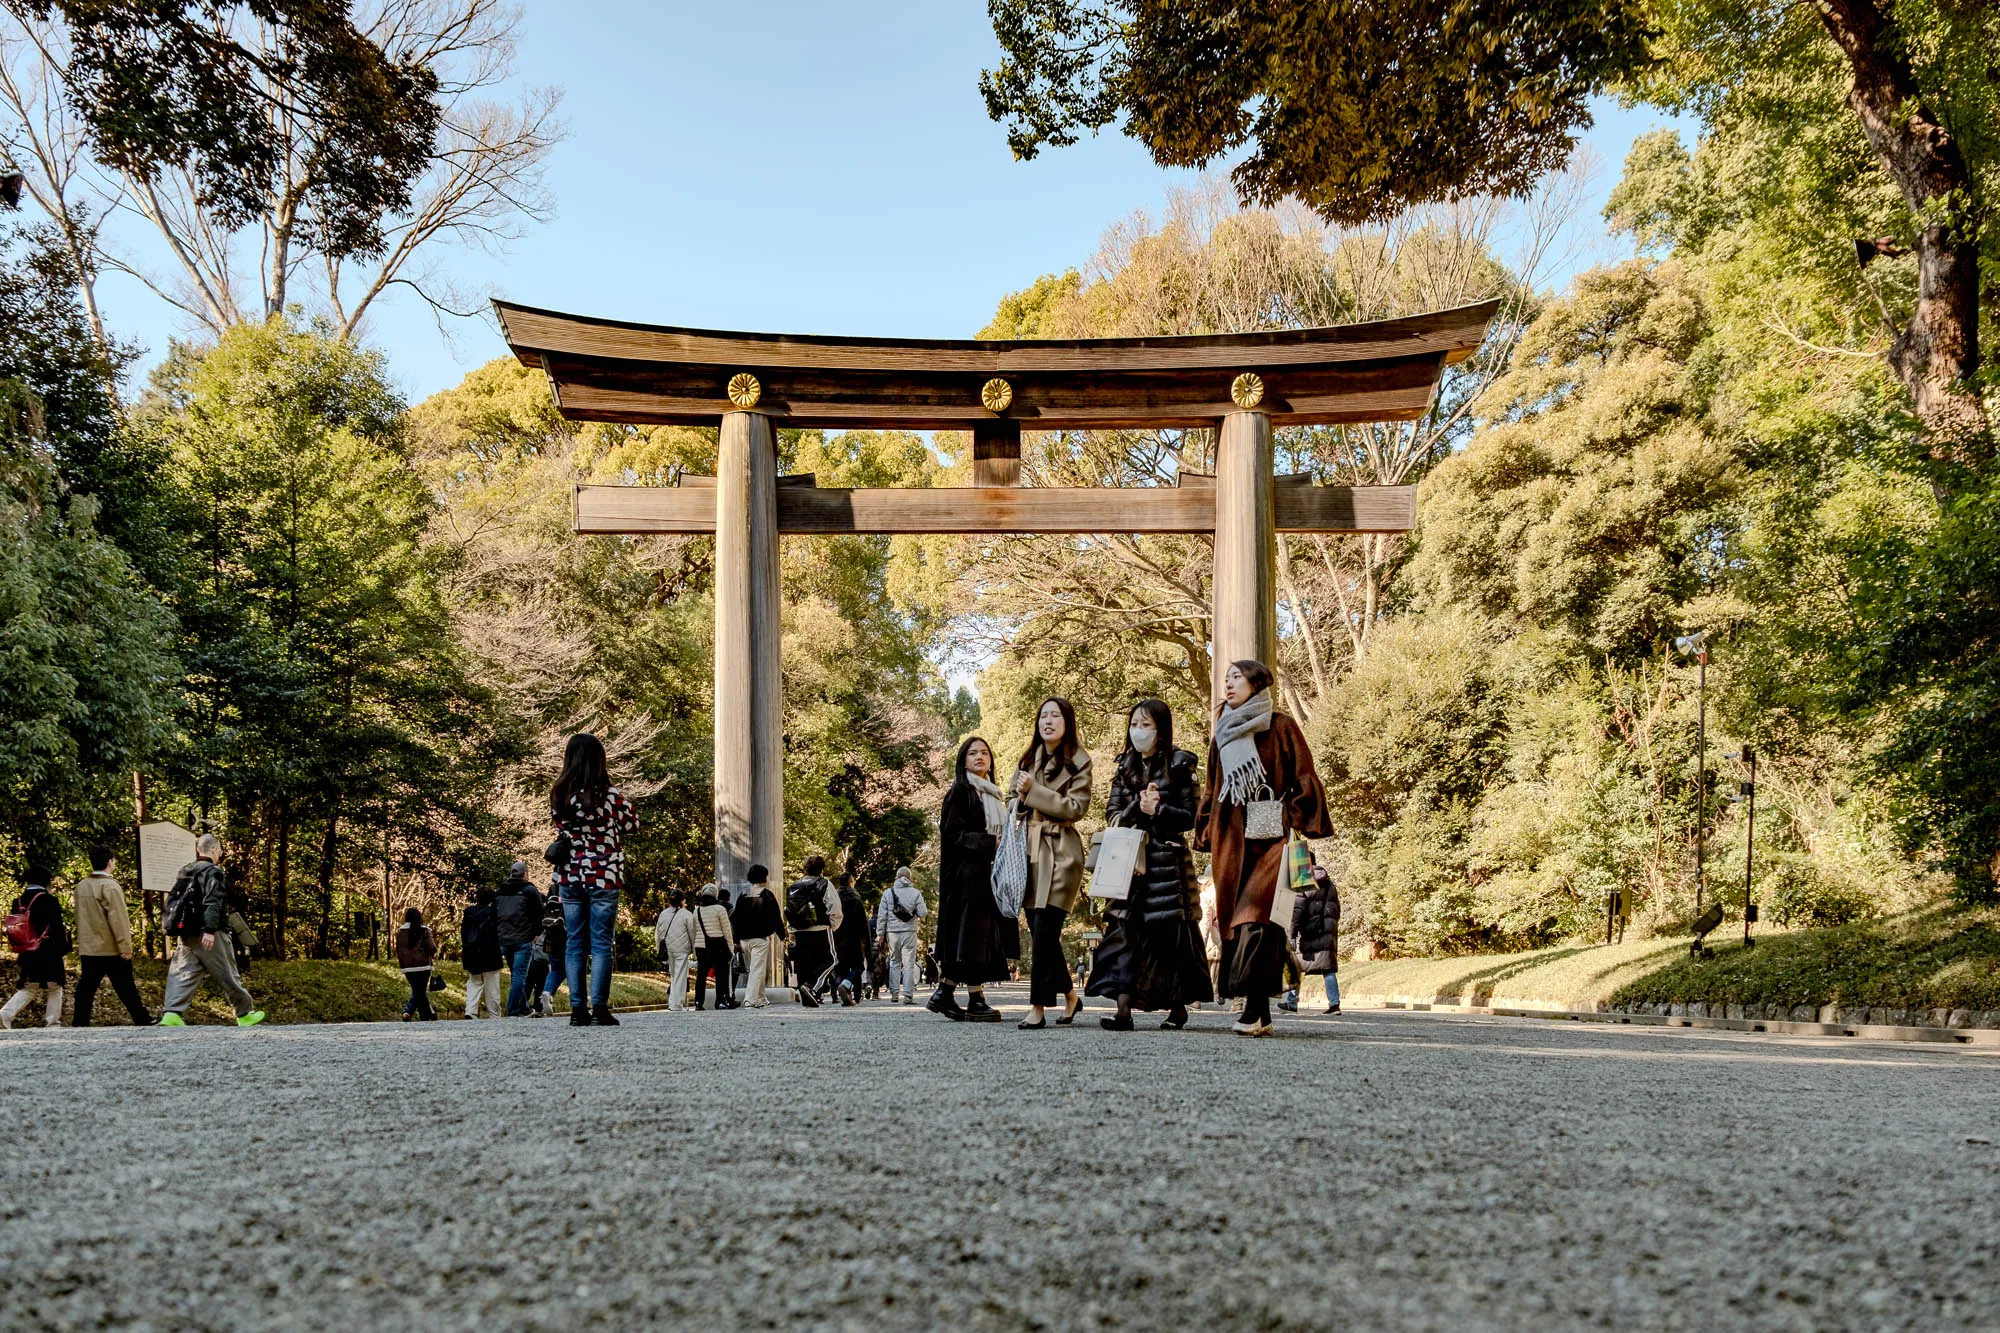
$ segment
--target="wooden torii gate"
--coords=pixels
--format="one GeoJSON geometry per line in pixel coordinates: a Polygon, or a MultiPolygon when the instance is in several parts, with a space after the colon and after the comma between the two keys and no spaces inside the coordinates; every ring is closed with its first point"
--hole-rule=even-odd
{"type": "Polygon", "coordinates": [[[1413,526],[1415,487],[1320,487],[1308,477],[1274,477],[1273,426],[1414,420],[1430,407],[1442,368],[1474,354],[1499,303],[1494,301],[1406,318],[1316,329],[1208,336],[1056,341],[891,340],[730,332],[623,323],[495,302],[506,339],[521,362],[548,374],[561,412],[575,421],[721,426],[717,476],[668,487],[577,486],[574,530],[602,534],[715,534],[715,867],[717,883],[740,883],[750,863],[784,866],[778,540],[781,534],[984,533],[1200,533],[1214,538],[1212,657],[1218,674],[1234,658],[1276,659],[1276,533],[1397,533],[1413,526]],[[836,489],[777,474],[776,427],[971,431],[974,485],[960,488],[836,489]],[[1218,429],[1215,475],[1182,474],[1176,487],[1105,489],[1021,488],[1021,431],[1177,427],[1218,429]]]}

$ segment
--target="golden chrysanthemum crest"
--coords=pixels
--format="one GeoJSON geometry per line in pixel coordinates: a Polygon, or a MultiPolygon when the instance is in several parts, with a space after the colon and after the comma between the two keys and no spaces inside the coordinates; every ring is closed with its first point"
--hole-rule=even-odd
{"type": "Polygon", "coordinates": [[[727,387],[727,397],[738,408],[747,409],[755,406],[761,398],[761,384],[755,375],[747,372],[735,374],[729,381],[727,387]]]}
{"type": "Polygon", "coordinates": [[[995,377],[986,381],[982,388],[981,395],[982,404],[990,411],[996,413],[1004,412],[1013,400],[1013,390],[1011,384],[1003,378],[995,377]]]}
{"type": "Polygon", "coordinates": [[[1251,372],[1244,372],[1235,378],[1230,387],[1230,396],[1239,408],[1249,409],[1258,406],[1264,398],[1265,386],[1260,376],[1251,372]]]}

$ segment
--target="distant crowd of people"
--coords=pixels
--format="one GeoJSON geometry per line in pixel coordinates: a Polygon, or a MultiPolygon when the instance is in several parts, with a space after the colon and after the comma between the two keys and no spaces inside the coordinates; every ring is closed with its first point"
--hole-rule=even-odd
{"type": "MultiPolygon", "coordinates": [[[[935,984],[926,1007],[955,1022],[1000,1022],[985,988],[1012,977],[1023,953],[1019,920],[1027,919],[1028,1012],[1015,1025],[1028,1031],[1073,1024],[1089,995],[1113,1001],[1104,1029],[1131,1030],[1135,1011],[1165,1011],[1164,1029],[1185,1028],[1191,1007],[1220,999],[1241,1003],[1235,1032],[1254,1037],[1272,1032],[1272,1000],[1295,1012],[1301,977],[1323,976],[1329,1013],[1338,1013],[1338,890],[1304,843],[1331,831],[1323,789],[1299,726],[1275,707],[1269,668],[1247,659],[1228,666],[1202,781],[1196,754],[1174,746],[1174,715],[1162,700],[1145,699],[1130,709],[1107,800],[1107,827],[1140,832],[1129,881],[1091,887],[1105,900],[1101,933],[1081,989],[1064,952],[1063,933],[1095,862],[1077,826],[1091,804],[1092,765],[1069,700],[1053,696],[1039,707],[1034,736],[1003,788],[991,745],[977,735],[963,741],[939,816],[940,876],[935,916],[908,867],[901,867],[870,913],[850,882],[829,879],[823,856],[809,856],[779,902],[765,865],[750,865],[735,895],[725,883],[670,895],[653,928],[673,1010],[721,1008],[766,1008],[773,985],[789,986],[801,1005],[855,1005],[872,996],[914,1006],[920,985],[935,984]],[[1205,894],[1195,878],[1193,851],[1211,855],[1212,884],[1205,894]],[[925,919],[932,919],[934,948],[920,948],[925,919]],[[1288,919],[1272,920],[1281,897],[1289,901],[1288,919]]],[[[640,826],[635,808],[611,782],[602,741],[582,733],[571,738],[548,804],[558,835],[544,854],[554,881],[545,896],[519,860],[496,888],[479,888],[458,923],[467,1018],[549,1016],[567,984],[571,1026],[618,1026],[609,1001],[627,840],[640,826]]],[[[88,1026],[97,989],[107,980],[134,1022],[178,1026],[203,977],[213,981],[246,1027],[264,1020],[241,979],[233,942],[250,930],[232,904],[218,838],[205,833],[167,898],[164,927],[175,942],[161,1014],[148,1015],[133,981],[131,925],[109,848],[92,848],[93,873],[76,886],[76,943],[82,962],[73,1022],[88,1026]]],[[[70,933],[46,866],[32,865],[5,927],[20,964],[20,988],[0,1008],[1,1027],[39,1000],[49,1026],[61,1021],[70,933]]],[[[414,905],[394,935],[395,960],[410,986],[404,1021],[435,1020],[439,942],[414,905]]]]}

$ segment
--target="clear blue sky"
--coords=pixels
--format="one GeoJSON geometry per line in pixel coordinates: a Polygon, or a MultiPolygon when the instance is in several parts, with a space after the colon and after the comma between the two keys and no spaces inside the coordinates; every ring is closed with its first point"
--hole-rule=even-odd
{"type": "MultiPolygon", "coordinates": [[[[1114,133],[1016,164],[977,93],[978,72],[998,57],[982,0],[671,0],[528,0],[519,67],[523,83],[561,87],[570,136],[556,151],[549,176],[559,213],[500,260],[453,253],[445,262],[465,288],[580,313],[695,326],[917,336],[969,336],[988,320],[1000,295],[1089,258],[1106,226],[1138,209],[1157,213],[1168,189],[1196,177],[1157,169],[1138,146],[1114,133]]],[[[457,321],[448,340],[414,298],[377,306],[366,334],[388,352],[395,379],[414,398],[445,387],[505,349],[490,324],[457,321]]],[[[148,345],[150,363],[178,329],[173,314],[130,284],[107,280],[106,307],[119,331],[148,345]]],[[[1605,105],[1590,142],[1604,161],[1603,194],[1635,134],[1667,121],[1659,113],[1605,105]]]]}

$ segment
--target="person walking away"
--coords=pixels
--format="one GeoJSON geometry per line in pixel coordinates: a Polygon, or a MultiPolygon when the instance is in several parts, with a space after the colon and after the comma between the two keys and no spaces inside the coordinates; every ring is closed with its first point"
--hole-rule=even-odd
{"type": "Polygon", "coordinates": [[[1268,1036],[1272,1030],[1270,999],[1279,991],[1287,950],[1284,924],[1271,923],[1270,912],[1284,867],[1286,834],[1295,832],[1306,838],[1329,837],[1332,828],[1323,788],[1303,733],[1293,719],[1275,709],[1270,668],[1252,658],[1233,662],[1224,675],[1224,701],[1219,707],[1207,757],[1208,783],[1194,829],[1195,850],[1210,852],[1221,944],[1217,991],[1223,998],[1242,997],[1245,1009],[1233,1029],[1240,1036],[1268,1036]],[[1251,801],[1276,800],[1283,824],[1274,837],[1249,837],[1246,820],[1251,801]]]}
{"type": "Polygon", "coordinates": [[[850,1006],[860,1003],[862,977],[872,934],[870,916],[853,886],[850,876],[843,876],[836,889],[840,908],[840,923],[834,930],[836,957],[836,990],[843,1005],[850,1006]]]}
{"type": "Polygon", "coordinates": [[[233,1005],[239,1027],[255,1026],[266,1018],[243,985],[236,966],[232,939],[226,927],[228,886],[221,864],[221,841],[213,834],[202,834],[196,841],[196,860],[181,868],[167,898],[165,920],[167,933],[177,941],[168,969],[160,1026],[185,1027],[184,1012],[204,974],[212,979],[233,1005]]]}
{"type": "Polygon", "coordinates": [[[489,888],[481,887],[476,890],[474,903],[465,910],[461,924],[462,962],[467,974],[465,990],[467,1019],[479,1019],[482,999],[486,1017],[500,1018],[500,979],[505,960],[500,941],[496,892],[489,888]]]}
{"type": "Polygon", "coordinates": [[[0,1028],[13,1028],[15,1019],[32,1000],[40,999],[44,1006],[44,1026],[60,1027],[66,977],[65,958],[69,948],[69,938],[60,904],[48,885],[53,876],[52,867],[38,861],[29,865],[21,893],[13,903],[6,921],[6,934],[19,962],[19,987],[0,1009],[0,1028]]]}
{"type": "Polygon", "coordinates": [[[773,938],[783,934],[783,919],[775,898],[768,888],[768,867],[753,863],[746,872],[748,885],[732,913],[731,924],[734,940],[743,952],[746,975],[746,1005],[752,1008],[768,1007],[766,996],[773,938]]]}
{"type": "Polygon", "coordinates": [[[566,747],[564,767],[550,793],[550,811],[562,835],[568,839],[569,856],[557,870],[557,885],[565,919],[572,1026],[618,1026],[609,1006],[617,912],[624,881],[624,841],[640,827],[637,812],[610,781],[603,743],[591,733],[572,735],[566,747]]]}
{"type": "Polygon", "coordinates": [[[1187,1025],[1188,1005],[1212,999],[1213,993],[1199,925],[1199,897],[1187,837],[1197,814],[1197,755],[1174,745],[1173,716],[1164,701],[1146,698],[1128,713],[1127,740],[1113,775],[1106,813],[1109,826],[1143,829],[1147,835],[1143,862],[1137,866],[1126,899],[1106,899],[1102,938],[1095,955],[1086,994],[1115,999],[1116,1013],[1099,1021],[1106,1030],[1131,1031],[1133,1010],[1169,1010],[1162,1029],[1179,1030],[1187,1025]]]}
{"type": "Polygon", "coordinates": [[[791,934],[792,957],[802,1004],[817,1005],[821,988],[827,985],[835,965],[833,934],[843,919],[843,910],[836,890],[824,876],[825,858],[816,854],[805,859],[802,877],[787,889],[785,911],[791,934]]]}
{"type": "Polygon", "coordinates": [[[660,958],[665,962],[670,976],[669,1010],[684,1011],[688,1008],[688,990],[690,965],[698,946],[694,912],[688,907],[685,893],[674,893],[656,924],[656,944],[660,958]]]}
{"type": "Polygon", "coordinates": [[[897,868],[893,882],[878,904],[875,925],[876,940],[887,948],[890,960],[889,981],[890,1000],[894,1001],[900,989],[902,1003],[912,1006],[918,982],[919,924],[928,914],[924,897],[914,884],[910,867],[897,868]]]}
{"type": "Polygon", "coordinates": [[[1050,697],[1039,708],[1035,737],[1021,757],[1010,791],[1027,812],[1028,890],[1025,902],[1031,937],[1029,1016],[1016,1026],[1032,1030],[1046,1028],[1045,1009],[1060,995],[1066,1004],[1058,1025],[1071,1025],[1082,1003],[1062,949],[1062,929],[1078,898],[1084,874],[1085,847],[1075,824],[1089,809],[1092,780],[1091,759],[1078,737],[1073,706],[1066,698],[1050,697]]]}
{"type": "Polygon", "coordinates": [[[694,1003],[697,1010],[705,1008],[705,987],[710,976],[714,975],[717,993],[715,1006],[718,1010],[736,1008],[731,971],[735,942],[728,909],[721,903],[715,885],[709,884],[697,895],[694,926],[698,942],[694,1003]]]}
{"type": "Polygon", "coordinates": [[[940,869],[938,906],[933,935],[940,980],[925,1007],[953,1021],[1000,1022],[1001,1014],[986,1002],[984,986],[1009,978],[1008,960],[1020,956],[1018,922],[1003,917],[994,901],[991,884],[994,859],[1007,816],[1004,794],[995,782],[994,754],[985,739],[974,735],[961,743],[955,765],[955,776],[940,808],[940,869]],[[969,988],[968,1004],[961,1009],[956,1000],[956,986],[963,984],[969,988]]]}
{"type": "Polygon", "coordinates": [[[508,876],[494,894],[498,947],[509,973],[506,1014],[511,1017],[527,1017],[536,994],[528,978],[534,964],[534,946],[542,928],[544,900],[536,885],[527,879],[527,862],[516,860],[510,864],[508,876]]]}
{"type": "Polygon", "coordinates": [[[567,933],[562,903],[552,893],[545,898],[541,942],[543,967],[537,1008],[540,1015],[546,1017],[553,1015],[555,995],[567,980],[567,933]]]}
{"type": "Polygon", "coordinates": [[[399,928],[396,939],[397,963],[410,987],[411,995],[404,1008],[404,1021],[430,1021],[436,1018],[429,996],[436,955],[436,946],[432,932],[423,924],[421,911],[414,905],[405,910],[404,924],[399,928]]]}
{"type": "Polygon", "coordinates": [[[1337,887],[1328,871],[1315,863],[1312,868],[1313,886],[1296,896],[1291,927],[1295,949],[1302,963],[1304,975],[1319,975],[1324,978],[1326,998],[1325,1015],[1335,1015],[1341,1012],[1337,973],[1338,933],[1341,908],[1337,887]]]}
{"type": "Polygon", "coordinates": [[[73,900],[80,973],[74,1004],[73,1026],[91,1027],[96,993],[101,982],[109,980],[118,999],[123,1003],[134,1026],[149,1026],[152,1020],[136,988],[132,964],[133,940],[128,904],[122,887],[113,876],[116,860],[110,847],[99,844],[90,849],[91,874],[78,883],[73,900]]]}

